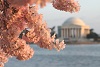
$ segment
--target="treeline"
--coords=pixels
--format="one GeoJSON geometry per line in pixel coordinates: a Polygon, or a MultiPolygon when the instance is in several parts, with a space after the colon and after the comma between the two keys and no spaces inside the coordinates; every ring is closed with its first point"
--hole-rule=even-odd
{"type": "Polygon", "coordinates": [[[87,34],[86,38],[89,39],[93,39],[95,41],[99,41],[100,37],[95,31],[94,33],[94,29],[90,29],[90,33],[88,34],[87,34]]]}

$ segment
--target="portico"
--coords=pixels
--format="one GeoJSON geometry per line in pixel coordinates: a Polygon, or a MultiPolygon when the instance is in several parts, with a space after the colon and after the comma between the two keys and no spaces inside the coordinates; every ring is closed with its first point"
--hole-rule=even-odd
{"type": "Polygon", "coordinates": [[[60,29],[62,30],[62,37],[67,38],[71,37],[74,38],[76,37],[79,38],[81,37],[81,28],[64,28],[60,29]]]}
{"type": "Polygon", "coordinates": [[[72,38],[76,39],[81,38],[85,38],[88,33],[89,33],[90,27],[84,23],[81,19],[77,18],[72,18],[74,17],[70,18],[63,23],[61,27],[61,37],[62,39],[67,38],[72,38]]]}

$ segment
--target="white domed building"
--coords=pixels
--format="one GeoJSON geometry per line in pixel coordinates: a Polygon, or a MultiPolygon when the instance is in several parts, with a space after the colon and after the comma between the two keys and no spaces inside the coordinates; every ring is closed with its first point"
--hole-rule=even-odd
{"type": "Polygon", "coordinates": [[[63,25],[58,27],[58,36],[60,32],[60,35],[61,36],[60,39],[64,39],[64,38],[70,38],[71,40],[76,40],[76,41],[79,41],[81,39],[83,40],[83,39],[86,39],[86,35],[91,31],[89,31],[90,30],[90,27],[84,23],[85,22],[78,18],[72,17],[68,19],[62,24],[63,25]],[[59,31],[61,31],[59,32],[59,31]]]}

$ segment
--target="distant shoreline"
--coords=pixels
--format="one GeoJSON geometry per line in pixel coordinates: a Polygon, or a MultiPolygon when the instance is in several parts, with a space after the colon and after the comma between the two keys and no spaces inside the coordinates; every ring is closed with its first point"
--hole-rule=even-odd
{"type": "MultiPolygon", "coordinates": [[[[89,45],[100,44],[100,42],[69,42],[64,44],[68,45],[89,45]]],[[[33,45],[35,43],[29,43],[27,44],[33,45]]]]}
{"type": "Polygon", "coordinates": [[[100,44],[100,42],[68,42],[70,43],[66,43],[66,45],[84,45],[82,44],[87,45],[98,44],[100,44]]]}

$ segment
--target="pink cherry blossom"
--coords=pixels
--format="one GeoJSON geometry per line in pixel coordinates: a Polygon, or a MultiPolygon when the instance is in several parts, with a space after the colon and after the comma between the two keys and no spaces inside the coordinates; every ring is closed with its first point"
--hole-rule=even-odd
{"type": "Polygon", "coordinates": [[[49,2],[53,4],[53,7],[59,10],[65,11],[68,12],[75,12],[79,11],[80,8],[78,2],[77,2],[73,0],[0,0],[0,67],[4,67],[4,63],[6,63],[7,62],[9,58],[14,56],[19,60],[27,60],[31,58],[34,54],[34,50],[26,43],[34,43],[40,47],[43,48],[48,49],[50,50],[54,48],[58,51],[63,50],[65,47],[64,41],[59,42],[58,38],[56,41],[55,37],[55,33],[52,37],[50,34],[50,30],[47,26],[47,24],[43,19],[43,15],[38,13],[39,6],[42,7],[46,6],[46,3],[49,2]],[[26,28],[30,29],[27,32],[26,30],[25,32],[26,28]],[[18,36],[22,35],[21,36],[21,37],[18,36]]]}

